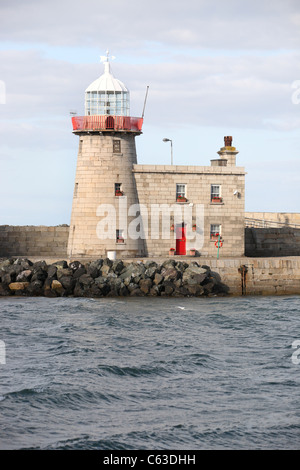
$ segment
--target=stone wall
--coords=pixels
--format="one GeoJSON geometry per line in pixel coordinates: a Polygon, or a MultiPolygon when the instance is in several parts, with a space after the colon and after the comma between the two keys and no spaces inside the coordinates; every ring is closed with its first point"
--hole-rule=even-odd
{"type": "Polygon", "coordinates": [[[54,257],[58,259],[66,257],[69,231],[69,226],[66,225],[50,227],[46,226],[14,226],[4,225],[0,227],[0,257],[23,256],[54,257]]]}
{"type": "Polygon", "coordinates": [[[266,258],[251,258],[244,257],[235,259],[222,259],[216,260],[199,258],[201,264],[205,264],[209,265],[212,271],[217,273],[221,276],[222,283],[229,287],[229,293],[233,295],[300,295],[300,257],[266,258]]]}
{"type": "Polygon", "coordinates": [[[300,227],[300,213],[274,212],[245,212],[245,218],[247,218],[259,220],[267,222],[272,222],[280,224],[293,225],[299,225],[299,229],[300,227]]]}
{"type": "Polygon", "coordinates": [[[260,256],[264,257],[271,256],[269,257],[284,256],[300,256],[300,228],[284,227],[280,228],[245,228],[245,256],[261,257],[260,256]]]}

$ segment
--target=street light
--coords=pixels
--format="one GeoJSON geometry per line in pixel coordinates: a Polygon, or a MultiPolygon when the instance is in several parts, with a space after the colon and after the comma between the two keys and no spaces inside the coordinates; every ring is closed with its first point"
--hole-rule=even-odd
{"type": "Polygon", "coordinates": [[[171,165],[173,165],[173,147],[172,140],[167,138],[165,138],[164,137],[163,142],[170,142],[171,144],[171,165]]]}

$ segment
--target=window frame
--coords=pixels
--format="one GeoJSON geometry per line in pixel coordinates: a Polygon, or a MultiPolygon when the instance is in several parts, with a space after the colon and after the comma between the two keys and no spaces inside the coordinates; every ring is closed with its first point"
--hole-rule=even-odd
{"type": "Polygon", "coordinates": [[[113,139],[113,153],[116,154],[120,154],[121,152],[121,140],[119,139],[113,139]]]}
{"type": "Polygon", "coordinates": [[[124,229],[116,229],[116,243],[120,244],[121,242],[121,244],[125,243],[124,234],[124,229]]]}
{"type": "Polygon", "coordinates": [[[185,199],[187,198],[187,184],[185,183],[176,183],[176,200],[178,203],[178,198],[181,197],[185,199]],[[183,188],[183,190],[181,189],[179,189],[179,187],[183,188]]]}
{"type": "Polygon", "coordinates": [[[115,196],[119,196],[118,197],[124,194],[124,193],[122,189],[122,183],[117,182],[117,184],[115,181],[114,186],[114,192],[115,196]],[[117,192],[123,193],[121,194],[117,194],[117,192]]]}
{"type": "Polygon", "coordinates": [[[217,240],[219,235],[220,235],[220,238],[222,238],[222,225],[220,224],[210,224],[210,240],[214,240],[213,241],[217,240]],[[213,228],[214,226],[214,230],[213,228]]]}
{"type": "Polygon", "coordinates": [[[211,202],[215,202],[214,201],[214,198],[218,198],[220,199],[215,201],[216,202],[222,202],[221,189],[221,185],[219,184],[211,184],[210,198],[211,202]],[[214,189],[217,188],[218,188],[218,190],[214,189]]]}

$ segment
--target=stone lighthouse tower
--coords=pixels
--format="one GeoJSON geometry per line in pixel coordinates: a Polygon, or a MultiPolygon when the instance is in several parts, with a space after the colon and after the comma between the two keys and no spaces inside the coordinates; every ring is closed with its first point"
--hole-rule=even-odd
{"type": "Polygon", "coordinates": [[[141,134],[143,118],[130,117],[130,93],[124,84],[113,76],[107,52],[104,62],[104,73],[85,90],[85,115],[72,117],[73,133],[79,136],[79,145],[68,246],[68,254],[70,258],[79,257],[94,258],[107,256],[109,252],[115,253],[117,258],[143,255],[144,249],[142,237],[130,236],[130,224],[137,216],[134,210],[134,205],[139,203],[134,177],[132,171],[133,165],[137,163],[135,137],[141,134]]]}

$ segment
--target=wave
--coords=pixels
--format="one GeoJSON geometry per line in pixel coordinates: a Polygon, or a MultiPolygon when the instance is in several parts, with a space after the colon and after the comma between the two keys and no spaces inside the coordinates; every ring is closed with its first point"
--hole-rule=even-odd
{"type": "Polygon", "coordinates": [[[120,376],[142,377],[143,376],[161,375],[163,376],[172,373],[172,371],[164,367],[156,366],[144,366],[140,367],[128,366],[123,367],[115,365],[99,365],[98,368],[101,374],[110,374],[120,376]]]}

